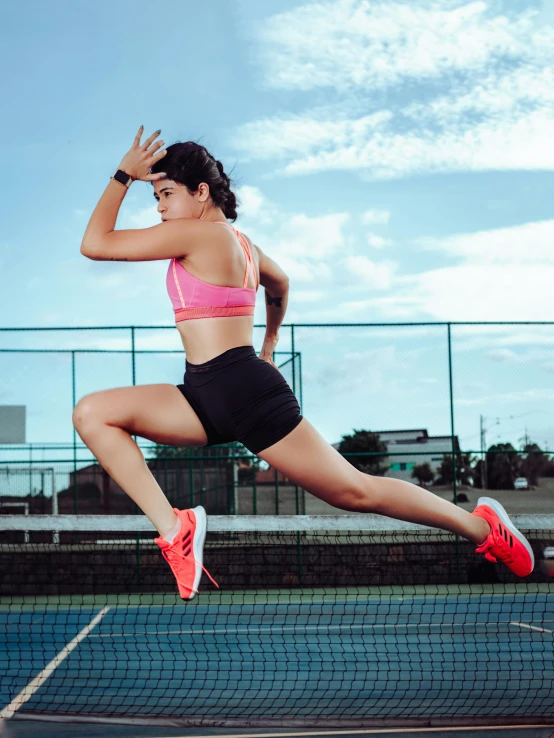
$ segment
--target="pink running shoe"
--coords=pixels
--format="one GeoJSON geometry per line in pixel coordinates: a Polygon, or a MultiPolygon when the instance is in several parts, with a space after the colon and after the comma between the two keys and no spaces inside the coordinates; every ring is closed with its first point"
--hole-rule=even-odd
{"type": "Polygon", "coordinates": [[[175,512],[181,520],[181,527],[171,544],[161,537],[153,539],[160,547],[163,556],[169,564],[177,581],[180,596],[184,599],[192,599],[198,592],[198,587],[203,570],[218,589],[219,586],[204,567],[202,563],[203,557],[203,548],[206,532],[206,511],[201,505],[192,509],[180,510],[173,508],[175,512]]]}
{"type": "Polygon", "coordinates": [[[475,509],[472,514],[485,519],[491,525],[491,531],[484,542],[476,549],[476,553],[485,553],[485,558],[493,562],[499,560],[508,566],[510,570],[520,577],[528,576],[534,570],[534,555],[530,544],[520,531],[514,525],[502,505],[496,500],[486,497],[480,497],[475,509]]]}

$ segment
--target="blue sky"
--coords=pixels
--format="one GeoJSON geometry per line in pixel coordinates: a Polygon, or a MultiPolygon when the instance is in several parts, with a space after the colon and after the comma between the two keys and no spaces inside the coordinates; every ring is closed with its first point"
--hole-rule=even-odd
{"type": "MultiPolygon", "coordinates": [[[[7,327],[174,325],[171,304],[164,288],[168,261],[136,263],[91,262],[79,253],[82,236],[97,201],[142,123],[148,135],[160,127],[164,143],[198,139],[224,164],[242,204],[236,225],[286,270],[292,283],[286,322],[554,321],[552,192],[554,160],[554,6],[540,1],[285,2],[281,0],[213,0],[209,3],[75,2],[25,0],[5,6],[2,29],[4,176],[1,183],[2,204],[0,326],[7,327]]],[[[436,329],[392,329],[378,335],[367,328],[336,335],[323,329],[302,334],[305,414],[332,443],[354,428],[426,427],[431,434],[450,433],[449,408],[443,403],[444,343],[435,346],[436,329]],[[432,408],[440,385],[440,410],[432,408]]],[[[517,443],[525,427],[536,442],[554,444],[553,402],[554,328],[467,328],[457,330],[457,431],[464,442],[477,449],[479,416],[506,418],[499,437],[517,443]]],[[[0,403],[28,405],[28,441],[70,441],[72,434],[67,357],[6,355],[0,403]]],[[[1,348],[128,348],[125,333],[0,333],[1,348]]],[[[160,222],[150,184],[134,183],[120,210],[117,228],[145,228],[160,222]]],[[[81,363],[77,395],[131,383],[128,365],[105,359],[103,364],[81,363]]],[[[181,382],[183,355],[141,365],[136,383],[181,382]]],[[[180,349],[176,330],[149,331],[142,347],[180,349]]],[[[255,323],[265,323],[265,304],[260,289],[255,323]]],[[[264,331],[257,331],[254,338],[259,351],[264,331]]],[[[291,347],[284,332],[279,349],[291,347]]]]}

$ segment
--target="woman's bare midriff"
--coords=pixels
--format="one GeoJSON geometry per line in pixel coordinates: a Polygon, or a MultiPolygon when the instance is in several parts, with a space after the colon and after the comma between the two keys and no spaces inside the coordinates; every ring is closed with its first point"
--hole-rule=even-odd
{"type": "Polygon", "coordinates": [[[205,318],[181,321],[176,326],[181,336],[186,354],[186,359],[193,364],[200,364],[208,361],[226,351],[237,346],[253,345],[252,340],[254,316],[234,316],[219,318],[205,318]]]}

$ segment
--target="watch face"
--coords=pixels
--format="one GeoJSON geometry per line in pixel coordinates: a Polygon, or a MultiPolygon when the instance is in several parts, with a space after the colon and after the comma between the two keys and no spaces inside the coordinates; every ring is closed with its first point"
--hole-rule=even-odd
{"type": "Polygon", "coordinates": [[[121,170],[117,170],[115,174],[114,175],[114,179],[125,185],[127,185],[127,184],[131,178],[128,174],[121,170]]]}

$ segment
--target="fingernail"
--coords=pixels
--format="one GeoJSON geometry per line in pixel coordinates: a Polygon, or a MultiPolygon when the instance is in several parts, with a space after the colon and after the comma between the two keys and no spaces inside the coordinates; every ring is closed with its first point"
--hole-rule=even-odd
{"type": "Polygon", "coordinates": [[[160,129],[156,131],[157,134],[161,133],[161,129],[160,129]]]}

